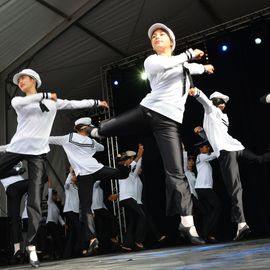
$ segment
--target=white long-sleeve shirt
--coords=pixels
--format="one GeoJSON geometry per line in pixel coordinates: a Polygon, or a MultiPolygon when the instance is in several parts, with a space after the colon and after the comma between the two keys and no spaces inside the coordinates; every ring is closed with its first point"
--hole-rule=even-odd
{"type": "Polygon", "coordinates": [[[53,223],[58,224],[58,220],[62,227],[65,223],[65,222],[62,218],[60,214],[59,208],[57,206],[53,200],[52,195],[52,188],[49,188],[48,191],[48,198],[47,203],[48,207],[46,223],[51,222],[55,222],[53,223]]]}
{"type": "Polygon", "coordinates": [[[187,75],[186,86],[183,85],[184,81],[183,65],[188,68],[191,74],[202,74],[204,71],[204,65],[193,63],[190,64],[186,62],[192,58],[194,53],[192,49],[175,56],[150,55],[144,62],[144,66],[151,88],[151,92],[139,103],[143,106],[161,114],[179,123],[182,123],[186,100],[188,95],[188,91],[190,83],[187,75]]]}
{"type": "Polygon", "coordinates": [[[72,133],[62,136],[53,136],[49,137],[49,144],[61,145],[64,149],[68,159],[71,166],[75,172],[76,176],[81,175],[85,175],[92,174],[101,169],[104,165],[98,162],[93,156],[96,152],[100,151],[104,151],[104,146],[87,136],[84,136],[77,133],[72,133]]]}
{"type": "Polygon", "coordinates": [[[186,176],[188,180],[189,185],[191,194],[193,194],[197,199],[198,197],[198,196],[195,189],[196,178],[195,173],[189,170],[188,167],[187,162],[188,164],[188,159],[187,152],[185,151],[183,151],[184,171],[186,176]]]}
{"type": "Polygon", "coordinates": [[[59,99],[56,102],[50,99],[52,94],[45,95],[41,92],[36,94],[23,97],[16,96],[12,99],[11,103],[17,114],[17,121],[18,123],[16,132],[6,150],[8,152],[20,153],[21,154],[38,155],[49,152],[48,138],[50,134],[57,110],[89,108],[99,104],[97,101],[92,99],[79,101],[73,100],[72,101],[59,99]],[[48,112],[42,112],[40,108],[40,101],[46,105],[49,110],[48,112]],[[48,99],[43,99],[43,96],[47,96],[48,99]]]}
{"type": "Polygon", "coordinates": [[[197,176],[195,185],[195,189],[200,188],[207,188],[211,189],[213,188],[213,184],[212,169],[211,164],[208,162],[210,161],[217,158],[215,154],[216,153],[206,154],[202,153],[198,155],[196,160],[197,176]]]}
{"type": "Polygon", "coordinates": [[[9,186],[17,182],[25,180],[21,175],[14,175],[16,176],[12,176],[5,178],[1,179],[0,181],[2,184],[5,190],[6,191],[9,186]]]}
{"type": "Polygon", "coordinates": [[[121,201],[127,199],[132,198],[137,201],[138,204],[142,204],[142,190],[143,186],[138,174],[141,167],[141,157],[137,162],[133,161],[130,165],[131,166],[131,170],[127,179],[121,180],[119,182],[119,200],[121,201]]]}
{"type": "Polygon", "coordinates": [[[106,205],[104,203],[104,197],[102,188],[100,186],[100,182],[102,181],[96,181],[93,186],[92,201],[91,209],[93,213],[94,211],[95,210],[105,208],[106,210],[106,205]]]}
{"type": "Polygon", "coordinates": [[[79,200],[78,189],[76,185],[74,185],[71,181],[72,177],[71,173],[69,173],[65,182],[64,189],[65,187],[65,202],[63,212],[68,212],[73,211],[71,212],[79,213],[79,200]]]}
{"type": "Polygon", "coordinates": [[[211,100],[209,100],[205,94],[200,90],[198,88],[198,93],[196,97],[199,102],[203,105],[204,109],[204,114],[203,127],[205,131],[208,140],[211,145],[216,156],[219,157],[221,150],[232,151],[239,151],[244,149],[244,146],[236,139],[235,139],[230,135],[228,133],[229,122],[227,114],[223,113],[219,108],[213,105],[211,100]]]}

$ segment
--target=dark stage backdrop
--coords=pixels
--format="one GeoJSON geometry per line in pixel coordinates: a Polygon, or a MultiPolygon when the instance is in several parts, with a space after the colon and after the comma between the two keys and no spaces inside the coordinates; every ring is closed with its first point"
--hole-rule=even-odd
{"type": "MultiPolygon", "coordinates": [[[[269,79],[269,23],[262,26],[264,36],[262,44],[256,46],[252,38],[253,30],[248,28],[231,33],[206,42],[206,46],[209,57],[209,62],[215,66],[215,75],[203,75],[194,77],[195,85],[204,91],[208,96],[215,91],[220,91],[230,97],[226,111],[229,117],[230,123],[229,131],[231,135],[241,141],[245,147],[259,154],[270,150],[269,122],[270,112],[270,104],[260,104],[259,98],[270,91],[268,83],[269,79]],[[224,38],[229,42],[229,50],[225,53],[220,51],[219,46],[224,38]]],[[[144,187],[144,201],[161,229],[173,236],[176,242],[177,225],[178,217],[165,217],[165,192],[163,168],[158,149],[153,137],[139,129],[137,135],[125,137],[119,137],[119,152],[129,149],[136,151],[138,143],[142,143],[146,146],[143,161],[144,173],[143,177],[144,187]]],[[[252,166],[240,163],[241,176],[244,189],[244,203],[247,220],[252,230],[252,237],[258,237],[269,235],[270,229],[270,198],[269,193],[270,187],[269,170],[270,166],[252,166]]],[[[141,100],[149,91],[149,86],[147,82],[140,79],[140,72],[143,68],[143,63],[138,62],[136,66],[111,70],[112,80],[117,79],[119,84],[113,87],[113,98],[114,108],[117,115],[137,106],[141,100]]],[[[194,153],[194,144],[200,139],[193,132],[194,126],[202,125],[203,113],[203,108],[197,101],[188,96],[182,131],[185,146],[189,153],[194,153]]],[[[230,221],[230,202],[220,175],[218,163],[213,161],[215,188],[221,200],[223,205],[217,237],[222,240],[229,240],[233,237],[236,228],[230,221]]],[[[205,50],[204,44],[197,48],[205,50]]],[[[205,64],[205,60],[200,63],[205,64]]]]}

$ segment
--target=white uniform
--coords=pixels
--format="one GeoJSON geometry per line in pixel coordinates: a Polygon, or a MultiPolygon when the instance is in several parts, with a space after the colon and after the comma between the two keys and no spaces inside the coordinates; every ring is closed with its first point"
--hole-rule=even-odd
{"type": "Polygon", "coordinates": [[[216,156],[219,157],[221,150],[232,151],[239,151],[244,149],[244,147],[239,141],[228,134],[228,129],[229,123],[227,114],[224,114],[218,107],[214,106],[204,93],[198,89],[198,94],[196,97],[199,102],[203,105],[205,111],[204,116],[203,126],[208,140],[211,145],[216,156]]]}
{"type": "Polygon", "coordinates": [[[194,172],[193,172],[189,170],[187,165],[188,159],[187,152],[185,151],[183,151],[184,168],[184,171],[186,176],[188,180],[189,185],[191,194],[192,194],[197,198],[198,198],[197,194],[195,190],[196,177],[194,172]]]}
{"type": "Polygon", "coordinates": [[[105,208],[103,209],[107,209],[104,203],[104,197],[102,188],[100,186],[100,182],[102,181],[96,181],[94,184],[93,189],[92,200],[92,204],[91,209],[93,213],[94,211],[95,210],[100,209],[105,208]]]}
{"type": "Polygon", "coordinates": [[[17,182],[25,180],[21,175],[14,175],[16,176],[11,176],[3,179],[2,178],[0,182],[1,182],[5,190],[6,191],[8,187],[9,186],[17,182]]]}
{"type": "Polygon", "coordinates": [[[73,100],[72,101],[59,99],[56,102],[50,99],[51,97],[50,92],[48,95],[48,99],[43,99],[43,93],[38,93],[33,95],[22,97],[14,97],[11,103],[17,114],[17,121],[18,123],[16,132],[6,150],[7,152],[20,153],[18,154],[40,155],[49,152],[48,140],[56,113],[57,110],[90,108],[99,103],[93,99],[79,101],[73,100]],[[50,111],[47,112],[41,112],[39,101],[42,101],[50,111]]]}
{"type": "Polygon", "coordinates": [[[73,211],[71,212],[79,213],[79,201],[78,190],[77,186],[72,183],[71,182],[72,175],[69,173],[64,186],[65,190],[65,202],[63,212],[68,212],[73,211]]]}
{"type": "Polygon", "coordinates": [[[59,209],[55,203],[52,198],[52,188],[49,188],[48,191],[48,201],[47,199],[48,209],[46,223],[47,224],[49,222],[55,222],[53,223],[58,224],[58,220],[62,227],[65,223],[65,222],[62,218],[60,214],[60,213],[59,209]]]}
{"type": "Polygon", "coordinates": [[[189,88],[189,81],[188,78],[185,87],[183,84],[184,78],[183,65],[188,68],[191,74],[201,74],[205,71],[203,65],[195,63],[187,63],[187,61],[193,58],[193,50],[189,49],[188,51],[175,56],[163,56],[154,54],[146,58],[144,65],[145,71],[147,74],[152,90],[140,103],[143,106],[161,114],[179,123],[182,123],[184,110],[189,88]]]}
{"type": "Polygon", "coordinates": [[[80,175],[80,176],[92,174],[104,167],[104,166],[96,160],[93,156],[96,152],[104,150],[104,146],[95,141],[95,140],[77,133],[70,133],[70,134],[62,136],[49,137],[49,144],[61,145],[64,149],[67,155],[69,162],[71,166],[75,172],[76,176],[80,175]]]}
{"type": "Polygon", "coordinates": [[[197,172],[198,172],[195,185],[195,189],[202,188],[207,188],[212,189],[213,187],[212,167],[209,162],[210,161],[216,158],[216,156],[214,153],[208,154],[204,154],[202,153],[197,156],[196,163],[197,172]]]}
{"type": "Polygon", "coordinates": [[[142,184],[140,179],[138,175],[138,173],[141,167],[141,159],[139,159],[137,163],[134,161],[130,164],[131,168],[131,172],[129,174],[128,178],[123,180],[119,181],[119,200],[121,201],[127,199],[132,198],[139,203],[143,203],[141,202],[142,190],[142,184]]]}
{"type": "Polygon", "coordinates": [[[141,168],[142,158],[140,158],[137,163],[136,166],[136,167],[134,171],[135,183],[137,191],[136,190],[137,196],[137,202],[138,204],[142,204],[142,195],[143,185],[141,181],[140,176],[139,177],[138,173],[141,168]]]}

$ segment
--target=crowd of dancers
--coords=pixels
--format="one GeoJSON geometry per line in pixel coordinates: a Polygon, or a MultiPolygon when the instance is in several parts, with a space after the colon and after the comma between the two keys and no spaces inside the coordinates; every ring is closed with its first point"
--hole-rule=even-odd
{"type": "Polygon", "coordinates": [[[218,220],[220,204],[217,196],[213,190],[213,183],[210,160],[216,158],[219,162],[224,183],[232,203],[232,221],[237,223],[237,229],[234,240],[239,240],[251,231],[244,216],[242,197],[242,188],[238,165],[239,157],[253,163],[264,164],[270,162],[270,154],[257,155],[248,150],[237,140],[229,135],[228,130],[229,123],[227,114],[223,112],[229,100],[228,96],[216,91],[209,98],[200,90],[193,85],[191,75],[215,72],[211,64],[204,65],[191,62],[203,58],[204,52],[198,49],[189,49],[177,55],[173,54],[176,44],[174,33],[165,24],[157,23],[149,27],[148,34],[154,53],[145,59],[144,66],[150,84],[151,90],[136,108],[108,120],[102,121],[98,127],[93,126],[90,117],[78,118],[74,124],[74,130],[64,136],[51,136],[51,130],[57,110],[78,109],[95,107],[108,108],[107,102],[93,99],[77,100],[63,100],[58,98],[56,93],[44,92],[39,94],[37,90],[42,84],[39,74],[31,69],[25,69],[14,75],[13,81],[25,95],[14,97],[11,103],[17,115],[17,130],[9,143],[0,147],[3,153],[0,158],[0,178],[6,189],[8,201],[8,214],[11,218],[15,260],[21,253],[20,243],[22,239],[20,204],[22,196],[27,193],[26,208],[28,222],[25,245],[30,264],[34,267],[39,267],[40,263],[37,253],[37,244],[42,216],[41,204],[44,184],[48,179],[46,172],[46,154],[50,151],[49,144],[59,145],[64,149],[71,167],[65,186],[66,197],[64,207],[64,220],[61,216],[61,209],[57,203],[58,195],[52,188],[51,180],[48,181],[48,213],[45,226],[55,242],[55,249],[58,256],[66,258],[92,255],[99,246],[98,232],[106,222],[111,224],[109,240],[113,246],[128,251],[144,249],[145,228],[147,224],[155,231],[157,241],[162,241],[167,237],[161,234],[144,207],[141,197],[142,187],[140,176],[144,148],[140,144],[137,152],[127,151],[118,157],[116,168],[105,166],[92,156],[105,148],[98,140],[105,137],[125,135],[147,129],[153,133],[161,155],[165,172],[166,214],[170,216],[176,215],[180,216],[179,232],[193,244],[204,244],[208,242],[215,242],[215,228],[218,220]],[[204,118],[202,127],[198,127],[194,130],[203,138],[199,146],[199,154],[196,159],[197,178],[193,171],[192,158],[185,158],[182,140],[182,124],[187,96],[193,97],[204,106],[204,118]],[[122,244],[119,240],[117,222],[114,216],[104,205],[101,183],[112,179],[119,180],[120,193],[110,197],[111,200],[119,200],[127,213],[127,228],[122,244]],[[202,231],[197,229],[194,220],[194,207],[201,204],[204,210],[202,231]],[[22,178],[17,165],[22,161],[27,161],[28,179],[22,178]],[[64,227],[67,233],[65,247],[61,241],[58,222],[64,227]],[[80,228],[83,223],[83,238],[80,228]],[[209,154],[212,147],[213,153],[209,154]]]}

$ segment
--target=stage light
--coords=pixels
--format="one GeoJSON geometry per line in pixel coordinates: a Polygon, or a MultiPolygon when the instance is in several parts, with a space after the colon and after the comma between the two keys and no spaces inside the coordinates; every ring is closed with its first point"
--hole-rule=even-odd
{"type": "Polygon", "coordinates": [[[146,72],[141,72],[141,75],[140,76],[142,80],[147,80],[147,76],[146,72]]]}
{"type": "Polygon", "coordinates": [[[114,80],[113,83],[116,87],[117,86],[119,85],[119,81],[118,80],[114,80]]]}
{"type": "Polygon", "coordinates": [[[254,42],[255,45],[259,45],[263,43],[266,39],[268,32],[266,25],[260,22],[256,23],[258,24],[253,24],[250,29],[251,41],[254,42]]]}
{"type": "Polygon", "coordinates": [[[229,48],[227,44],[222,44],[221,47],[221,51],[223,52],[227,52],[229,48]]]}
{"type": "Polygon", "coordinates": [[[258,45],[262,43],[262,39],[260,37],[256,37],[254,40],[255,44],[258,45]]]}

